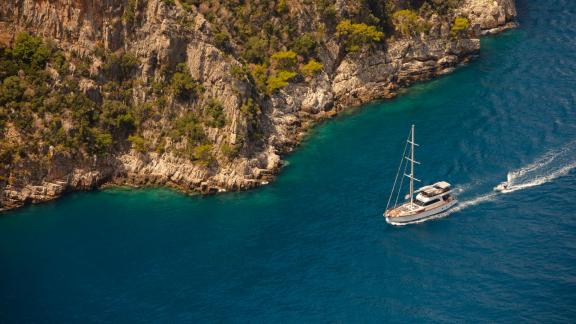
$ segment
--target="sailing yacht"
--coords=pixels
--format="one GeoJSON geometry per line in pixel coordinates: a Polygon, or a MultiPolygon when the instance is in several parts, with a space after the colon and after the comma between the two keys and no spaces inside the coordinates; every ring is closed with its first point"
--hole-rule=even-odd
{"type": "Polygon", "coordinates": [[[448,182],[442,181],[414,190],[414,181],[421,182],[414,177],[414,164],[421,164],[414,159],[414,148],[419,145],[414,142],[415,134],[415,126],[412,125],[404,151],[387,205],[384,215],[388,223],[395,224],[407,223],[424,220],[446,211],[452,207],[457,203],[457,199],[452,195],[452,187],[448,182]],[[398,200],[402,187],[404,177],[409,178],[409,194],[405,196],[406,202],[398,206],[398,200]],[[396,185],[403,166],[404,166],[404,173],[402,177],[396,193],[396,185]],[[406,151],[409,143],[410,147],[410,155],[406,157],[406,151]],[[390,205],[395,194],[397,195],[393,206],[390,205]],[[410,168],[410,174],[406,174],[406,170],[409,164],[410,168]]]}

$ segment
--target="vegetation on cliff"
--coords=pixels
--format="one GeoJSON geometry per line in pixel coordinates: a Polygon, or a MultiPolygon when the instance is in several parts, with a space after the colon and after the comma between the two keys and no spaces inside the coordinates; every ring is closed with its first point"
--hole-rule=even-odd
{"type": "MultiPolygon", "coordinates": [[[[89,71],[89,59],[72,53],[64,53],[56,44],[25,33],[19,33],[11,47],[0,48],[0,137],[1,157],[0,180],[14,183],[23,175],[18,172],[17,163],[24,160],[45,160],[56,153],[81,159],[94,155],[104,155],[131,147],[143,153],[152,148],[162,151],[165,141],[151,143],[142,136],[147,122],[162,113],[169,100],[186,102],[196,100],[204,89],[192,78],[185,65],[180,65],[166,77],[167,82],[155,84],[149,92],[156,100],[137,104],[133,98],[133,88],[137,85],[136,72],[140,66],[137,60],[131,53],[104,53],[101,78],[89,71]],[[98,88],[102,89],[95,94],[86,88],[98,88]]],[[[208,99],[202,107],[175,119],[174,125],[167,125],[172,131],[166,130],[173,142],[183,142],[181,146],[174,146],[170,149],[177,155],[199,160],[205,164],[212,160],[204,130],[208,127],[222,128],[226,123],[222,107],[216,99],[208,99]],[[202,147],[202,154],[197,153],[197,147],[202,147]]]]}
{"type": "Polygon", "coordinates": [[[470,24],[468,19],[463,17],[456,17],[452,26],[451,29],[452,36],[459,36],[467,30],[470,24]]]}
{"type": "MultiPolygon", "coordinates": [[[[7,187],[18,188],[35,180],[47,178],[52,166],[63,161],[90,169],[107,160],[117,163],[118,156],[129,155],[152,160],[150,152],[192,164],[198,177],[206,178],[226,166],[243,159],[245,163],[232,173],[249,178],[279,164],[267,154],[279,154],[298,141],[281,139],[287,131],[296,134],[303,121],[285,117],[279,130],[270,116],[294,89],[310,89],[322,85],[334,93],[320,95],[309,103],[318,105],[301,114],[321,114],[334,107],[335,91],[330,86],[341,63],[384,52],[399,41],[407,42],[440,36],[432,31],[432,21],[445,27],[444,38],[469,37],[470,22],[455,11],[462,0],[361,0],[357,1],[303,0],[207,0],[125,0],[112,4],[93,3],[93,13],[81,17],[92,21],[86,25],[90,32],[79,42],[80,29],[62,32],[57,41],[25,33],[14,33],[14,38],[0,44],[0,191],[7,187]],[[246,162],[265,151],[262,160],[246,162]],[[139,43],[152,35],[156,37],[148,44],[139,43]],[[211,70],[201,71],[207,63],[211,70]],[[31,169],[38,169],[38,174],[31,174],[31,169]],[[154,29],[163,29],[155,35],[154,29]]],[[[89,10],[79,5],[69,5],[76,10],[89,10]]],[[[54,176],[62,178],[72,167],[54,176]]],[[[58,11],[59,5],[46,5],[58,11]]],[[[189,187],[202,187],[197,182],[189,187]]]]}

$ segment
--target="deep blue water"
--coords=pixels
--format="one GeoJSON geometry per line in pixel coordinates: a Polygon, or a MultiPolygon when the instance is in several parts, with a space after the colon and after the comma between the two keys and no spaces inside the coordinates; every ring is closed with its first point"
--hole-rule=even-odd
{"type": "Polygon", "coordinates": [[[289,160],[289,164],[275,183],[255,191],[207,197],[189,197],[166,190],[107,190],[91,193],[75,193],[53,203],[29,207],[0,216],[0,323],[221,322],[435,322],[439,321],[568,322],[576,321],[576,171],[573,167],[576,157],[576,1],[531,1],[519,0],[520,28],[483,41],[481,58],[447,77],[415,86],[395,100],[371,104],[321,125],[289,160]],[[409,127],[414,122],[417,126],[417,158],[423,162],[416,176],[428,182],[445,179],[461,187],[461,209],[444,218],[399,228],[386,223],[382,214],[409,127]],[[491,196],[491,188],[515,170],[516,192],[491,196]]]}

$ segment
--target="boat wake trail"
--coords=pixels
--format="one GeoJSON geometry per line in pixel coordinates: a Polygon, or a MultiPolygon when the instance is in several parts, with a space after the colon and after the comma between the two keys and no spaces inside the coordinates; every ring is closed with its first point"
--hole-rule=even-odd
{"type": "Polygon", "coordinates": [[[576,168],[576,141],[570,142],[570,144],[559,150],[549,152],[539,159],[532,163],[520,169],[512,171],[507,174],[507,181],[508,187],[501,192],[508,193],[540,185],[551,181],[557,178],[568,174],[572,169],[576,168]]]}
{"type": "Polygon", "coordinates": [[[449,211],[449,213],[457,212],[467,208],[473,206],[483,203],[488,202],[493,200],[498,196],[498,192],[491,192],[489,193],[477,196],[473,198],[463,201],[459,202],[456,206],[449,211]]]}
{"type": "Polygon", "coordinates": [[[457,212],[472,206],[491,201],[495,199],[501,194],[505,194],[541,185],[567,174],[572,170],[576,168],[576,141],[574,141],[560,149],[548,152],[533,162],[521,168],[508,172],[506,181],[507,187],[503,190],[486,193],[467,200],[461,201],[459,204],[449,211],[449,213],[457,212]]]}
{"type": "Polygon", "coordinates": [[[576,161],[571,163],[560,168],[550,172],[545,175],[533,178],[530,181],[522,182],[513,181],[507,189],[502,191],[502,193],[508,193],[540,185],[551,181],[557,178],[565,175],[569,173],[572,169],[576,168],[576,161]]]}

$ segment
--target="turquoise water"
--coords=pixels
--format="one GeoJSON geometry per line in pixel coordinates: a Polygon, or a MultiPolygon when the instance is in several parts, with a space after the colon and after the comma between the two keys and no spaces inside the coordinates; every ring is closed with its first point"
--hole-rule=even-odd
{"type": "Polygon", "coordinates": [[[576,169],[572,168],[576,158],[576,3],[572,1],[524,1],[519,1],[520,29],[483,40],[481,58],[449,76],[415,86],[395,100],[371,104],[319,126],[297,152],[288,158],[289,163],[275,183],[255,191],[208,197],[189,197],[167,190],[112,190],[72,194],[53,203],[29,207],[0,216],[0,323],[220,322],[410,322],[435,321],[573,322],[576,318],[576,169]],[[414,122],[417,126],[417,158],[423,162],[416,175],[427,182],[445,179],[460,187],[461,207],[446,217],[420,224],[398,227],[387,224],[382,214],[409,127],[414,122]],[[494,195],[490,190],[510,173],[514,192],[494,195]]]}

